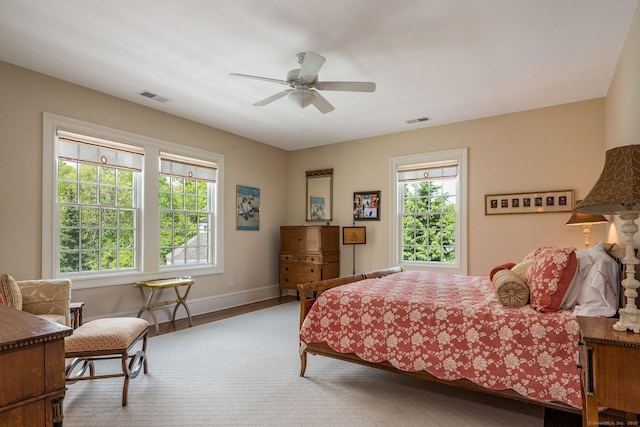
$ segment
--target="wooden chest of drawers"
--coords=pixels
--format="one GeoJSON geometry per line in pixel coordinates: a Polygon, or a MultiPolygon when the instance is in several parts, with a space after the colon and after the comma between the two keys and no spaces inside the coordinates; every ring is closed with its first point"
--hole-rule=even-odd
{"type": "Polygon", "coordinates": [[[62,425],[63,400],[65,393],[65,366],[64,337],[72,334],[71,328],[42,319],[30,314],[0,304],[0,365],[2,374],[0,376],[0,426],[23,426],[27,427],[56,426],[62,425]]]}
{"type": "Polygon", "coordinates": [[[283,289],[295,289],[298,283],[309,283],[321,280],[338,277],[340,273],[339,226],[327,226],[313,225],[311,226],[282,226],[280,230],[280,242],[279,263],[280,267],[279,284],[279,294],[281,298],[283,289]]]}

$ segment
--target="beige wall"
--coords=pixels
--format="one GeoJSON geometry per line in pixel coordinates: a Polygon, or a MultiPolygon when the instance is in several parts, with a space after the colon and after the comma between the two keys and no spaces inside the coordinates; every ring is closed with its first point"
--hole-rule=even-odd
{"type": "MultiPolygon", "coordinates": [[[[334,225],[352,225],[351,204],[354,191],[381,190],[382,220],[359,223],[367,226],[367,245],[356,247],[356,273],[389,266],[389,157],[463,147],[468,147],[469,178],[468,183],[468,227],[469,275],[485,275],[496,265],[510,261],[518,262],[531,250],[542,245],[562,245],[582,247],[584,239],[581,228],[565,226],[570,214],[566,213],[484,216],[484,194],[574,189],[576,198],[584,197],[598,177],[602,165],[605,133],[604,120],[605,102],[603,98],[587,101],[442,126],[431,127],[407,132],[292,152],[289,161],[291,187],[288,225],[304,224],[304,171],[334,167],[334,225]]],[[[341,271],[343,275],[352,273],[352,247],[342,246],[341,271]]],[[[594,226],[591,240],[595,242],[606,237],[606,226],[594,226]]]]}
{"type": "Polygon", "coordinates": [[[606,147],[609,148],[640,143],[640,6],[636,11],[627,39],[619,60],[617,68],[611,83],[607,97],[606,108],[606,147]]]}
{"type": "MultiPolygon", "coordinates": [[[[277,281],[278,230],[280,225],[305,223],[305,170],[334,168],[334,225],[351,225],[351,205],[353,191],[382,190],[382,221],[366,222],[368,245],[356,247],[356,265],[358,272],[389,266],[389,157],[469,146],[469,274],[482,275],[498,263],[519,260],[531,249],[544,244],[582,246],[583,238],[580,228],[564,226],[569,214],[562,213],[492,216],[484,216],[484,194],[563,189],[574,189],[576,198],[584,197],[600,173],[606,147],[640,142],[640,86],[637,78],[640,67],[640,20],[637,13],[607,98],[593,100],[389,135],[287,153],[275,148],[0,62],[0,189],[5,205],[0,211],[0,270],[21,279],[40,277],[41,251],[42,115],[45,111],[126,131],[225,154],[225,274],[200,278],[191,295],[194,300],[224,299],[267,287],[275,288],[277,281]],[[261,187],[262,201],[261,228],[259,232],[235,231],[235,184],[261,187]],[[231,278],[235,287],[228,287],[231,278]]],[[[130,285],[73,291],[74,300],[85,300],[88,317],[135,311],[139,306],[139,298],[130,285]]],[[[350,274],[352,266],[351,247],[342,247],[342,274],[350,274]]],[[[591,240],[607,239],[607,226],[595,226],[591,240]]]]}
{"type": "MultiPolygon", "coordinates": [[[[249,302],[259,295],[277,295],[278,268],[276,255],[279,243],[279,226],[287,214],[287,178],[286,174],[287,153],[279,149],[167,114],[40,74],[0,62],[0,193],[4,202],[0,212],[0,271],[11,274],[17,279],[41,278],[42,168],[42,123],[43,111],[120,130],[215,152],[225,155],[225,254],[225,274],[199,277],[191,293],[193,312],[199,307],[210,307],[213,301],[225,305],[249,302]],[[261,191],[261,222],[259,231],[235,231],[235,189],[237,184],[258,187],[261,191]]],[[[125,285],[73,291],[73,299],[86,301],[85,315],[89,317],[136,311],[141,306],[140,298],[133,286],[125,285]]]]}

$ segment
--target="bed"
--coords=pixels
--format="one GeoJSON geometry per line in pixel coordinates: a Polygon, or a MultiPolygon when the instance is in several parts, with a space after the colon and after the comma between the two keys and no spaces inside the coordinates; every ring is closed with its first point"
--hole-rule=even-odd
{"type": "Polygon", "coordinates": [[[404,271],[398,267],[313,283],[298,285],[300,300],[300,337],[301,377],[305,374],[308,354],[321,355],[531,403],[565,412],[580,413],[582,404],[578,363],[579,328],[576,315],[612,315],[616,313],[619,299],[619,262],[608,253],[611,248],[598,244],[595,248],[576,250],[572,248],[538,248],[517,264],[506,263],[497,267],[487,276],[462,276],[420,271],[404,271]],[[499,278],[506,275],[518,276],[529,294],[523,303],[521,296],[511,300],[501,298],[498,286],[499,278]]]}

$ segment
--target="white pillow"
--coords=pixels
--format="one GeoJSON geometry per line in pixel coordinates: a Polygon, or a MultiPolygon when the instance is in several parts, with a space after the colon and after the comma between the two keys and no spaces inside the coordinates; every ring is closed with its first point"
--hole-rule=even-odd
{"type": "Polygon", "coordinates": [[[573,309],[578,302],[578,297],[582,288],[587,282],[587,278],[593,265],[593,260],[589,253],[589,249],[581,249],[575,251],[578,264],[578,269],[565,295],[561,304],[561,309],[573,309]]]}
{"type": "Polygon", "coordinates": [[[603,316],[610,317],[616,314],[618,309],[619,293],[619,271],[617,263],[605,254],[605,257],[598,257],[593,260],[593,264],[589,270],[588,274],[578,294],[576,304],[573,313],[574,316],[603,316]]]}

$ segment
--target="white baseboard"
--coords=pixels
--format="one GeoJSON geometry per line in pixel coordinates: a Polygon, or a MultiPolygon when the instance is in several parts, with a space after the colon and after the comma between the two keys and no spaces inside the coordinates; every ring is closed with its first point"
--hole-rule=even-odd
{"type": "MultiPolygon", "coordinates": [[[[189,307],[192,317],[195,316],[209,313],[278,297],[278,286],[276,285],[219,295],[196,299],[187,299],[187,304],[189,307]]],[[[175,304],[154,308],[154,312],[159,323],[171,321],[171,317],[175,304]]],[[[85,317],[84,320],[88,321],[103,317],[136,317],[137,310],[133,311],[126,311],[115,313],[109,315],[90,318],[85,317]]],[[[180,306],[177,311],[176,315],[176,319],[184,319],[188,317],[184,307],[180,306]]],[[[141,317],[153,325],[153,320],[148,310],[142,313],[141,317]]],[[[175,299],[175,295],[169,294],[167,300],[175,299]]]]}

